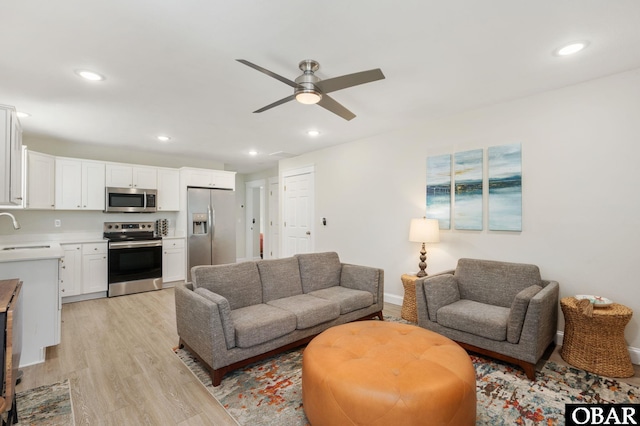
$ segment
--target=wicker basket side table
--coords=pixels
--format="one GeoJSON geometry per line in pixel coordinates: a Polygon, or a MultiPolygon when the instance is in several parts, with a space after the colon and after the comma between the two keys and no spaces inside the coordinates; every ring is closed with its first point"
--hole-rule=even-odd
{"type": "Polygon", "coordinates": [[[608,377],[630,377],[634,375],[634,370],[624,336],[624,330],[633,313],[631,309],[623,305],[615,303],[608,307],[594,308],[591,316],[584,313],[576,298],[572,297],[561,298],[560,305],[565,318],[565,324],[563,344],[560,353],[562,358],[569,363],[579,368],[608,377]]]}
{"type": "Polygon", "coordinates": [[[416,275],[404,274],[401,277],[404,289],[404,295],[403,302],[401,310],[401,317],[406,320],[412,322],[417,323],[416,291],[415,286],[416,281],[418,278],[416,275]]]}

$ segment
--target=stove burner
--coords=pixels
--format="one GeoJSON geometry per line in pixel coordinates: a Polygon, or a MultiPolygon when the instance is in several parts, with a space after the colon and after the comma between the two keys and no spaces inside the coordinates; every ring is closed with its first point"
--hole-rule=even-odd
{"type": "Polygon", "coordinates": [[[105,222],[103,229],[103,237],[110,241],[128,241],[151,240],[156,240],[163,239],[159,236],[156,236],[154,230],[154,222],[105,222]]]}

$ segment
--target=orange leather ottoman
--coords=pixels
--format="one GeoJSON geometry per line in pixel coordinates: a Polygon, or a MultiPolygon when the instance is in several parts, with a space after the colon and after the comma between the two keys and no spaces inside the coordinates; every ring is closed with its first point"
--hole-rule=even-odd
{"type": "Polygon", "coordinates": [[[467,353],[453,341],[436,333],[416,326],[382,321],[359,321],[330,328],[312,340],[303,353],[302,379],[303,407],[308,419],[313,426],[335,425],[421,425],[476,425],[476,395],[475,370],[467,353]]]}

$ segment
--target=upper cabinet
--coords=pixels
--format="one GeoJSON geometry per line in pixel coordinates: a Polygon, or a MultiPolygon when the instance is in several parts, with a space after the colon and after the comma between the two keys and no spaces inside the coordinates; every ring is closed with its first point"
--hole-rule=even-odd
{"type": "Polygon", "coordinates": [[[17,117],[15,108],[10,106],[0,105],[0,204],[5,206],[10,205],[21,206],[23,198],[22,191],[22,130],[19,121],[17,117]]]}
{"type": "Polygon", "coordinates": [[[153,167],[137,166],[122,164],[110,164],[106,164],[106,173],[105,178],[107,187],[116,187],[150,189],[158,189],[157,174],[157,168],[153,167]]]}
{"type": "Polygon", "coordinates": [[[178,169],[160,168],[157,171],[158,192],[157,207],[157,211],[180,211],[180,178],[178,169]]]}
{"type": "Polygon", "coordinates": [[[104,210],[105,206],[105,164],[101,162],[57,157],[55,161],[55,208],[63,210],[104,210]]]}
{"type": "Polygon", "coordinates": [[[26,191],[26,202],[25,207],[29,209],[53,209],[55,206],[55,157],[50,155],[40,153],[31,151],[27,151],[27,168],[26,191]]]}
{"type": "Polygon", "coordinates": [[[189,187],[198,187],[213,188],[230,189],[235,190],[235,172],[190,168],[181,168],[180,170],[184,186],[189,187]]]}

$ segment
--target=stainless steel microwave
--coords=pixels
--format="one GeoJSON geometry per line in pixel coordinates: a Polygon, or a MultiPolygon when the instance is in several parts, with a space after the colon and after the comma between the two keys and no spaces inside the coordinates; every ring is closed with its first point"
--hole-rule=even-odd
{"type": "Polygon", "coordinates": [[[106,193],[105,212],[132,213],[151,213],[156,212],[157,189],[126,188],[106,187],[106,193]]]}

